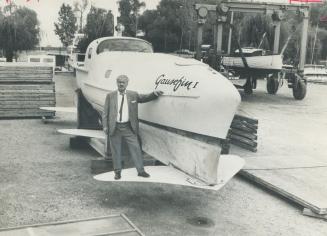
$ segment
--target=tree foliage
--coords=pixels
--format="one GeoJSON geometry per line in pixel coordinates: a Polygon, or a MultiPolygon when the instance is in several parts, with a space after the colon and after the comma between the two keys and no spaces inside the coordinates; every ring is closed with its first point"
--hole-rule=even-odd
{"type": "MultiPolygon", "coordinates": [[[[325,21],[320,21],[321,17],[327,18],[327,3],[325,0],[324,3],[320,4],[313,4],[310,10],[310,21],[311,29],[313,29],[311,35],[313,40],[309,41],[311,50],[311,59],[313,59],[313,62],[317,62],[320,60],[327,60],[327,22],[325,21]]],[[[309,56],[310,58],[310,53],[309,56]]]]}
{"type": "Polygon", "coordinates": [[[37,18],[37,14],[32,10],[25,7],[16,7],[11,4],[9,8],[4,8],[3,12],[0,13],[0,47],[3,51],[8,61],[12,61],[13,57],[15,57],[16,52],[19,51],[31,49],[35,47],[39,42],[39,23],[37,18]]]}
{"type": "Polygon", "coordinates": [[[240,42],[242,46],[245,45],[245,46],[258,47],[261,41],[264,40],[265,47],[270,50],[272,49],[274,41],[274,28],[272,22],[272,20],[270,16],[264,15],[258,14],[260,15],[250,16],[245,16],[242,21],[240,27],[240,42]],[[266,35],[266,40],[262,39],[264,34],[266,35]]]}
{"type": "Polygon", "coordinates": [[[94,40],[101,37],[112,36],[114,31],[113,15],[111,12],[101,8],[97,8],[92,6],[87,16],[87,22],[83,30],[85,37],[79,42],[78,47],[81,52],[85,52],[88,45],[94,40]]]}
{"type": "MultiPolygon", "coordinates": [[[[327,22],[321,22],[320,19],[323,16],[327,16],[327,2],[316,4],[310,4],[309,17],[309,24],[307,41],[306,56],[306,63],[318,63],[322,60],[326,60],[327,54],[327,22]]],[[[287,34],[292,36],[287,48],[284,54],[284,63],[292,63],[296,65],[298,64],[299,58],[301,41],[302,29],[302,17],[298,14],[291,12],[292,13],[287,13],[284,21],[284,25],[286,29],[287,34]]]]}
{"type": "MultiPolygon", "coordinates": [[[[191,50],[195,50],[196,36],[196,13],[193,6],[195,3],[218,4],[216,0],[161,0],[156,10],[147,10],[139,18],[139,26],[145,33],[145,39],[152,43],[156,51],[170,52],[182,48],[187,48],[191,50]]],[[[266,33],[266,36],[261,47],[269,50],[273,50],[274,38],[274,26],[271,15],[260,15],[240,13],[234,13],[234,26],[232,46],[232,51],[238,47],[237,42],[238,40],[242,47],[249,46],[258,47],[264,33],[266,33]]],[[[307,49],[307,63],[316,62],[327,59],[327,22],[320,22],[319,19],[323,16],[327,17],[327,1],[317,4],[310,4],[310,13],[307,49]]],[[[285,63],[290,63],[297,64],[299,58],[299,54],[302,31],[302,16],[294,12],[285,11],[285,16],[281,23],[279,51],[283,48],[289,36],[290,38],[284,54],[284,59],[285,63]]],[[[208,15],[208,19],[204,26],[203,37],[203,44],[214,44],[214,27],[216,20],[215,12],[208,15]]],[[[224,25],[223,44],[223,48],[226,52],[228,37],[228,27],[224,25]]]]}
{"type": "Polygon", "coordinates": [[[74,7],[73,11],[78,14],[79,14],[79,28],[78,30],[81,34],[83,30],[83,21],[85,12],[87,9],[89,2],[88,4],[88,0],[78,0],[80,1],[75,1],[74,3],[74,7]]]}
{"type": "Polygon", "coordinates": [[[145,31],[147,40],[151,41],[156,51],[172,51],[177,49],[181,30],[179,14],[180,6],[178,1],[162,0],[159,5],[156,11],[146,11],[140,19],[140,27],[145,31]]]}
{"type": "MultiPolygon", "coordinates": [[[[145,39],[152,43],[156,51],[169,52],[183,48],[187,48],[191,50],[195,50],[196,28],[195,10],[193,5],[196,3],[217,4],[215,0],[161,0],[156,10],[146,10],[139,19],[139,26],[145,33],[145,39]]],[[[213,28],[211,24],[214,21],[210,15],[209,20],[204,27],[203,42],[206,43],[212,42],[213,32],[213,28]]]]}
{"type": "Polygon", "coordinates": [[[123,33],[124,36],[136,36],[138,27],[139,13],[140,9],[144,7],[145,7],[145,3],[138,0],[120,0],[119,3],[119,8],[120,16],[118,20],[122,25],[124,25],[125,29],[123,33]]]}
{"type": "Polygon", "coordinates": [[[181,2],[173,0],[162,0],[156,10],[149,11],[145,11],[143,15],[139,18],[140,26],[145,33],[146,34],[145,38],[150,41],[151,41],[156,51],[163,51],[167,52],[172,51],[178,49],[182,35],[182,26],[181,24],[186,22],[181,20],[182,15],[181,2]]]}
{"type": "Polygon", "coordinates": [[[68,3],[67,5],[63,3],[59,11],[59,16],[58,21],[59,22],[54,24],[55,28],[55,32],[59,37],[63,45],[66,47],[71,44],[74,38],[75,33],[77,29],[76,18],[73,12],[72,8],[68,3]]]}

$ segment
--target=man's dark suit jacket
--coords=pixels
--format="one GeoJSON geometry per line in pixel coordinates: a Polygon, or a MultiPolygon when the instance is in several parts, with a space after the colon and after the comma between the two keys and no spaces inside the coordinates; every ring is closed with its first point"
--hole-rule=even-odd
{"type": "MultiPolygon", "coordinates": [[[[138,94],[137,92],[133,91],[126,90],[126,96],[128,104],[129,120],[133,131],[137,136],[139,130],[138,113],[138,103],[143,103],[151,101],[156,99],[158,97],[154,93],[146,94],[138,94]]],[[[117,90],[108,94],[107,94],[105,102],[102,120],[103,128],[104,130],[107,129],[109,135],[113,135],[115,130],[118,112],[118,106],[117,102],[118,96],[118,92],[117,90]]]]}

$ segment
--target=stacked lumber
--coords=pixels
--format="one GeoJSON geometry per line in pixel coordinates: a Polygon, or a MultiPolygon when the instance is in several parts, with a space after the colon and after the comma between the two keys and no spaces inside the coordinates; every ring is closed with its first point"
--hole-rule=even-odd
{"type": "Polygon", "coordinates": [[[39,107],[45,106],[55,106],[55,85],[53,81],[53,71],[52,67],[43,65],[31,65],[16,63],[2,63],[0,66],[0,118],[31,117],[47,117],[54,116],[54,112],[44,111],[40,110],[39,107]]]}
{"type": "Polygon", "coordinates": [[[239,115],[235,115],[233,120],[228,134],[228,138],[229,142],[235,145],[245,149],[248,150],[255,152],[257,151],[257,136],[258,124],[258,120],[239,115]]]}

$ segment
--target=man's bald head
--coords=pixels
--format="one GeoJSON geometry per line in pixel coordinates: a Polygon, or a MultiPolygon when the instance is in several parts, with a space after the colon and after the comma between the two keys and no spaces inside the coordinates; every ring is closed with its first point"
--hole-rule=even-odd
{"type": "Polygon", "coordinates": [[[122,93],[125,91],[128,85],[129,78],[125,75],[119,75],[116,80],[118,89],[119,92],[122,93]]]}

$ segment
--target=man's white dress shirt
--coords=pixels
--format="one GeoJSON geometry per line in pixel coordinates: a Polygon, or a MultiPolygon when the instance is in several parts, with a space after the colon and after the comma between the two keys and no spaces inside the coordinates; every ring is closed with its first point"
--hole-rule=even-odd
{"type": "Polygon", "coordinates": [[[124,92],[124,99],[122,111],[122,119],[120,122],[120,111],[121,103],[123,96],[118,90],[118,97],[117,102],[118,102],[117,106],[118,110],[117,118],[117,122],[120,123],[128,122],[129,120],[128,108],[128,104],[126,92],[124,92]]]}

